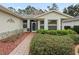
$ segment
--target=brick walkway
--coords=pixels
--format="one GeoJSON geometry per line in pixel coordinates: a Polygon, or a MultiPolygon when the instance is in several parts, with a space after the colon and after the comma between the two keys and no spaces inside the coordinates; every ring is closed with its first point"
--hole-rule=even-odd
{"type": "Polygon", "coordinates": [[[29,53],[30,47],[30,43],[32,39],[35,34],[36,33],[30,33],[18,46],[8,55],[28,55],[29,53]]]}
{"type": "Polygon", "coordinates": [[[79,46],[78,44],[75,48],[75,55],[79,55],[79,46]]]}

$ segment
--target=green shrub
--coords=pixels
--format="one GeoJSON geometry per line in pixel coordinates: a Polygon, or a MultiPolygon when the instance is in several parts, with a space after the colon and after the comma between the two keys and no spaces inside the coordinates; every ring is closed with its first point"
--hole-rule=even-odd
{"type": "Polygon", "coordinates": [[[77,34],[75,35],[68,35],[74,40],[74,44],[79,44],[79,35],[77,34]]]}
{"type": "Polygon", "coordinates": [[[42,30],[37,30],[37,33],[45,34],[47,31],[47,30],[40,29],[42,30]]]}
{"type": "Polygon", "coordinates": [[[57,30],[57,34],[60,35],[65,35],[69,34],[67,30],[57,30]]]}
{"type": "Polygon", "coordinates": [[[76,32],[72,30],[38,30],[37,33],[45,34],[58,35],[65,35],[72,34],[76,34],[76,32]]]}
{"type": "Polygon", "coordinates": [[[30,50],[30,54],[35,55],[68,55],[73,54],[73,48],[72,50],[74,42],[68,35],[60,36],[53,35],[52,37],[52,35],[44,34],[37,34],[33,39],[31,43],[30,50]]]}
{"type": "Polygon", "coordinates": [[[70,34],[78,34],[73,30],[68,30],[66,31],[70,34]]]}
{"type": "Polygon", "coordinates": [[[79,35],[75,35],[75,39],[74,37],[75,44],[79,44],[79,35]]]}
{"type": "Polygon", "coordinates": [[[46,34],[57,35],[57,31],[53,30],[47,30],[46,34]]]}

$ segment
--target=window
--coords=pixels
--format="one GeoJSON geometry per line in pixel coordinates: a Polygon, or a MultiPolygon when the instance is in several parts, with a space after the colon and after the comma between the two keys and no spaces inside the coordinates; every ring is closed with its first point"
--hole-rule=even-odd
{"type": "Polygon", "coordinates": [[[23,23],[23,28],[27,28],[27,20],[24,20],[23,23]]]}
{"type": "Polygon", "coordinates": [[[56,30],[57,28],[57,26],[48,26],[48,29],[51,30],[56,30]]]}
{"type": "Polygon", "coordinates": [[[56,30],[57,28],[57,20],[48,20],[48,29],[51,30],[56,30]]]}
{"type": "Polygon", "coordinates": [[[44,24],[44,21],[40,21],[40,24],[44,24]]]}
{"type": "Polygon", "coordinates": [[[27,23],[27,20],[23,20],[23,23],[27,23]]]}
{"type": "Polygon", "coordinates": [[[23,28],[27,28],[27,23],[23,23],[23,28]]]}
{"type": "Polygon", "coordinates": [[[44,29],[44,21],[40,21],[40,29],[44,29]]]}
{"type": "Polygon", "coordinates": [[[44,26],[40,26],[40,29],[44,29],[44,26]]]}
{"type": "Polygon", "coordinates": [[[75,25],[73,28],[73,30],[77,32],[78,34],[79,32],[79,25],[75,25]]]}
{"type": "Polygon", "coordinates": [[[55,20],[50,20],[49,19],[48,24],[57,24],[57,21],[55,20]]]}
{"type": "Polygon", "coordinates": [[[64,29],[71,29],[71,27],[69,26],[64,26],[64,29]]]}

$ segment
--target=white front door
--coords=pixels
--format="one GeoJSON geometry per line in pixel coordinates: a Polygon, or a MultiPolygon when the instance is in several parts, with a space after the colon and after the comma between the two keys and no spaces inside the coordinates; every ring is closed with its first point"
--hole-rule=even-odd
{"type": "Polygon", "coordinates": [[[36,22],[31,22],[31,30],[32,32],[36,32],[36,22]]]}

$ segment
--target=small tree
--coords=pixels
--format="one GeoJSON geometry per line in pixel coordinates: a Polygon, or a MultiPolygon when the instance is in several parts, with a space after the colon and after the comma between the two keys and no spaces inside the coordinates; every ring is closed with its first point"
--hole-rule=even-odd
{"type": "Polygon", "coordinates": [[[8,7],[8,9],[14,12],[16,12],[16,9],[12,7],[8,7]]]}
{"type": "Polygon", "coordinates": [[[56,3],[53,3],[52,6],[50,6],[46,7],[50,10],[58,10],[58,7],[56,3]]]}
{"type": "Polygon", "coordinates": [[[74,16],[78,16],[79,14],[79,4],[75,4],[77,5],[71,5],[66,8],[64,8],[63,13],[70,14],[68,15],[74,16]]]}

